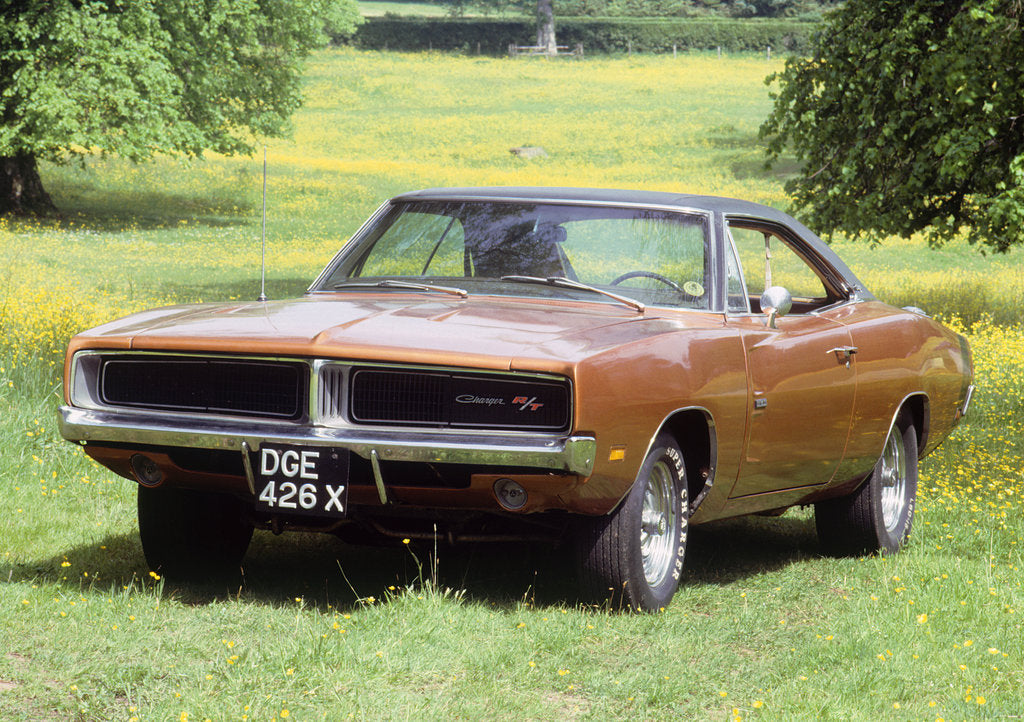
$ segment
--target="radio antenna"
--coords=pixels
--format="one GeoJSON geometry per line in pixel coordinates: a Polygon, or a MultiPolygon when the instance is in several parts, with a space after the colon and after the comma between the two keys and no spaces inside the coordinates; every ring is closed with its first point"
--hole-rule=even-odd
{"type": "Polygon", "coordinates": [[[262,199],[262,220],[261,239],[262,243],[261,262],[261,287],[259,296],[257,300],[264,303],[267,299],[265,291],[266,249],[266,207],[267,185],[267,148],[264,144],[262,199]]]}

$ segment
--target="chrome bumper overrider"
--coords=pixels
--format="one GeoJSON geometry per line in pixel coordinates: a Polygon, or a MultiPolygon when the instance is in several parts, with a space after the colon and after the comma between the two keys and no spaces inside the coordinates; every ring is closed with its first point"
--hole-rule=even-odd
{"type": "Polygon", "coordinates": [[[972,383],[967,389],[964,400],[959,410],[960,417],[966,417],[968,412],[975,389],[975,387],[972,383]]]}
{"type": "Polygon", "coordinates": [[[61,406],[59,422],[60,433],[66,440],[90,443],[119,443],[243,451],[243,443],[253,450],[266,443],[344,448],[368,460],[375,454],[380,460],[528,467],[590,476],[595,461],[596,441],[592,436],[555,436],[548,434],[493,434],[458,432],[355,429],[264,423],[257,424],[221,419],[172,419],[157,415],[116,413],[61,406]]]}

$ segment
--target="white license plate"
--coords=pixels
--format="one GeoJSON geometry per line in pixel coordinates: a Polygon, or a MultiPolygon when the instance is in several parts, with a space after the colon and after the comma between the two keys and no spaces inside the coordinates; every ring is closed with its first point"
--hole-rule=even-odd
{"type": "Polygon", "coordinates": [[[343,517],[348,514],[349,452],[343,449],[264,444],[254,455],[253,468],[256,484],[256,507],[265,511],[320,516],[343,517]]]}

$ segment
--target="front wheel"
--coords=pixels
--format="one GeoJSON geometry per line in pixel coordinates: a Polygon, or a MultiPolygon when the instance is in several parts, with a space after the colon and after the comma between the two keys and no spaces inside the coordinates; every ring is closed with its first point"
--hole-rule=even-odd
{"type": "Polygon", "coordinates": [[[577,539],[582,593],[592,602],[610,601],[613,606],[627,606],[636,611],[658,611],[669,603],[678,587],[683,567],[687,537],[688,497],[684,459],[678,445],[669,434],[660,434],[644,461],[637,478],[629,493],[617,509],[607,516],[583,519],[577,539]]]}
{"type": "Polygon", "coordinates": [[[146,560],[151,569],[175,581],[202,583],[217,583],[238,577],[241,561],[253,536],[253,526],[245,519],[243,502],[229,495],[174,488],[152,488],[139,485],[137,499],[140,536],[146,560]]]}
{"type": "Polygon", "coordinates": [[[918,477],[918,446],[915,426],[909,413],[901,411],[885,442],[882,454],[868,480],[850,495],[815,503],[815,519],[819,539],[826,550],[833,554],[850,555],[879,552],[890,553],[898,551],[905,543],[910,533],[916,500],[918,477]]]}

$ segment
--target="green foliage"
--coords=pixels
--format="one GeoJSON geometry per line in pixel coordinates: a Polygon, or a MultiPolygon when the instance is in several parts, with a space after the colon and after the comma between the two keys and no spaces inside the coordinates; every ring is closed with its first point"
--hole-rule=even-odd
{"type": "Polygon", "coordinates": [[[600,0],[562,0],[555,9],[562,14],[598,15],[607,16],[698,16],[715,15],[727,17],[753,17],[776,18],[800,16],[820,16],[821,12],[836,4],[830,0],[600,0]],[[572,12],[576,6],[580,6],[582,12],[572,12]],[[603,5],[609,9],[605,11],[597,9],[603,5]]]}
{"type": "Polygon", "coordinates": [[[736,17],[789,17],[797,15],[820,15],[823,11],[834,7],[839,3],[835,0],[694,0],[695,5],[736,17]]]}
{"type": "MultiPolygon", "coordinates": [[[[714,49],[720,47],[727,52],[764,51],[767,45],[779,50],[798,52],[808,47],[816,24],[787,20],[745,21],[729,19],[581,18],[556,18],[558,44],[565,46],[583,45],[586,53],[655,52],[714,49]]],[[[483,54],[505,54],[510,44],[532,44],[536,34],[536,22],[531,19],[445,19],[414,17],[369,18],[354,36],[354,43],[361,48],[415,51],[432,49],[475,52],[478,46],[483,54]]]]}
{"type": "Polygon", "coordinates": [[[361,12],[358,3],[354,0],[326,0],[323,4],[322,16],[323,20],[323,30],[328,38],[347,38],[351,36],[363,21],[361,12]]]}
{"type": "Polygon", "coordinates": [[[1024,35],[1020,29],[1021,4],[1012,0],[928,0],[898,1],[851,0],[827,19],[810,58],[791,59],[782,73],[772,77],[780,83],[773,112],[762,127],[761,136],[769,139],[769,159],[777,160],[792,147],[804,171],[786,186],[809,224],[827,235],[840,231],[872,238],[887,234],[905,236],[924,230],[934,245],[966,233],[970,241],[1000,252],[1024,241],[1024,137],[1021,98],[1024,87],[1024,35]]]}
{"type": "MultiPolygon", "coordinates": [[[[823,11],[835,6],[839,0],[556,0],[554,9],[557,17],[682,17],[705,16],[736,17],[819,17],[823,11]]],[[[438,4],[447,7],[449,16],[459,17],[469,14],[518,14],[531,17],[536,11],[536,0],[438,0],[438,4]]]]}
{"type": "Polygon", "coordinates": [[[87,153],[112,153],[138,161],[163,151],[196,156],[208,149],[231,154],[252,149],[254,135],[281,135],[301,98],[301,60],[314,48],[326,42],[325,27],[333,33],[352,32],[356,22],[353,0],[210,0],[201,4],[185,0],[125,0],[115,3],[92,0],[33,0],[16,4],[5,3],[0,29],[0,157],[28,156],[55,161],[87,153]]]}

